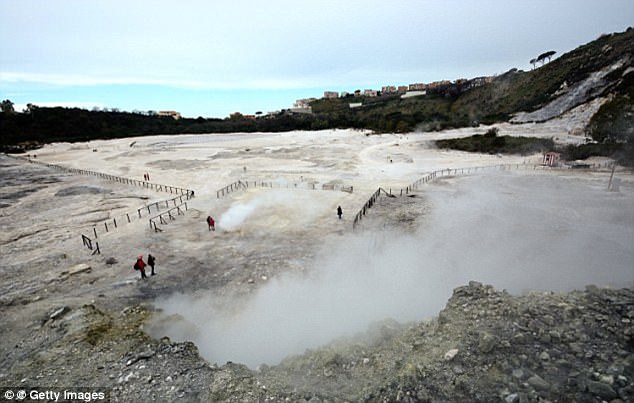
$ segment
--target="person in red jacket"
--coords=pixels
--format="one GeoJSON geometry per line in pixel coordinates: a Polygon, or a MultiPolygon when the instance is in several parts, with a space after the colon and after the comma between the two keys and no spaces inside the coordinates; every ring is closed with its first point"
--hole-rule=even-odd
{"type": "Polygon", "coordinates": [[[146,265],[144,261],[143,262],[143,257],[141,254],[137,259],[136,264],[135,262],[134,268],[135,270],[139,270],[141,273],[141,278],[143,279],[147,278],[146,274],[145,273],[145,267],[146,265]]]}
{"type": "Polygon", "coordinates": [[[210,216],[207,217],[207,221],[209,228],[209,230],[214,231],[215,231],[215,223],[212,217],[210,216]]]}

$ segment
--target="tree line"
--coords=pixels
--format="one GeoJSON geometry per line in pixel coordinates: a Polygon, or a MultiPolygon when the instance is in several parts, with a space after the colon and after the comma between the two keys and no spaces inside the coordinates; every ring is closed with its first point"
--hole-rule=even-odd
{"type": "MultiPolygon", "coordinates": [[[[452,120],[445,100],[440,97],[442,102],[431,101],[427,111],[415,111],[419,109],[410,103],[393,103],[391,99],[383,99],[381,103],[369,102],[367,106],[356,110],[349,107],[348,103],[336,100],[331,103],[318,101],[313,114],[295,113],[289,110],[283,110],[275,114],[253,117],[236,113],[227,118],[185,118],[177,119],[152,113],[129,112],[114,110],[89,110],[78,108],[29,106],[22,112],[16,112],[10,100],[3,100],[0,116],[0,145],[6,149],[11,146],[34,147],[40,144],[55,142],[80,142],[95,139],[105,139],[162,134],[192,134],[246,132],[277,132],[297,130],[319,130],[341,128],[368,129],[377,132],[406,132],[414,130],[419,123],[428,119],[444,122],[442,127],[452,120]]],[[[457,126],[464,124],[458,121],[457,126]]]]}
{"type": "Polygon", "coordinates": [[[136,113],[108,110],[90,110],[75,108],[30,106],[22,113],[15,112],[9,107],[10,101],[5,99],[0,117],[0,146],[10,146],[65,141],[72,142],[161,134],[185,134],[269,131],[310,130],[312,121],[309,117],[295,116],[284,113],[268,118],[250,119],[242,117],[222,119],[208,118],[183,118],[177,120],[171,117],[154,114],[136,113]]]}

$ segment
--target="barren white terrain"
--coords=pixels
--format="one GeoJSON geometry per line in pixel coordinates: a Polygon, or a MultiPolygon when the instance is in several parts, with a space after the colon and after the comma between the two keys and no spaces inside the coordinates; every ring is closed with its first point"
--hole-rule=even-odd
{"type": "MultiPolygon", "coordinates": [[[[119,310],[138,300],[158,310],[146,329],[152,336],[194,341],[208,362],[238,361],[255,367],[262,363],[275,364],[289,354],[297,354],[341,336],[363,331],[371,323],[389,318],[401,321],[422,320],[437,314],[454,288],[475,279],[513,292],[572,290],[590,284],[626,288],[634,283],[634,178],[630,170],[616,169],[612,191],[607,191],[611,173],[607,160],[597,160],[604,168],[593,170],[545,170],[532,168],[541,163],[542,155],[518,156],[487,155],[435,149],[431,140],[485,132],[486,128],[471,128],[437,133],[375,134],[349,130],[306,132],[157,136],[49,145],[32,153],[31,160],[65,167],[100,172],[141,181],[147,172],[152,183],[194,190],[182,213],[151,229],[149,218],[174,206],[174,194],[86,175],[77,175],[3,157],[3,164],[16,172],[3,188],[1,217],[0,289],[6,305],[3,315],[5,348],[40,325],[40,318],[61,307],[91,303],[101,309],[119,310]],[[475,173],[454,172],[411,190],[407,187],[434,170],[509,165],[516,168],[475,173]],[[150,253],[157,257],[157,275],[142,281],[132,267],[137,256],[150,253]],[[380,196],[353,232],[353,217],[379,187],[399,197],[380,196]],[[101,254],[92,254],[82,243],[82,233],[99,244],[101,254]],[[219,198],[217,190],[238,181],[249,184],[219,198]],[[216,221],[216,231],[209,231],[204,219],[210,214],[216,221]],[[19,184],[33,169],[38,179],[19,184]],[[89,265],[91,270],[73,273],[78,264],[89,265]],[[338,205],[344,210],[340,221],[335,213],[338,205]]],[[[500,134],[522,134],[522,130],[568,142],[584,141],[555,126],[501,125],[500,134]]]]}

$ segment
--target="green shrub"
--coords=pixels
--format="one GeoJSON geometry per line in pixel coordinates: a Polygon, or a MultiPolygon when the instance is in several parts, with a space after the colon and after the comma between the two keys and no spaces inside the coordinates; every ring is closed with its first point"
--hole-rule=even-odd
{"type": "Polygon", "coordinates": [[[439,140],[435,142],[437,146],[441,148],[461,150],[462,151],[495,154],[501,153],[506,154],[514,154],[527,155],[554,149],[554,143],[552,139],[548,139],[528,137],[497,136],[497,130],[490,130],[484,135],[475,135],[470,137],[453,139],[439,140]]]}

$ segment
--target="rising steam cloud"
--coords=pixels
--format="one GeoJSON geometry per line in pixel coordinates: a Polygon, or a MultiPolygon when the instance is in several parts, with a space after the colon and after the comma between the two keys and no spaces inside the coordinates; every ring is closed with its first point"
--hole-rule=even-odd
{"type": "MultiPolygon", "coordinates": [[[[301,189],[283,189],[278,188],[268,190],[263,193],[257,193],[254,197],[233,205],[218,218],[216,226],[222,230],[231,231],[239,229],[258,227],[274,232],[277,228],[305,228],[324,211],[324,203],[328,204],[331,198],[330,205],[335,206],[336,198],[331,194],[322,194],[320,199],[314,197],[318,194],[313,190],[301,189]]],[[[334,207],[331,208],[334,216],[334,207]]]]}
{"type": "Polygon", "coordinates": [[[246,301],[221,300],[213,296],[176,295],[157,303],[166,316],[177,314],[181,319],[158,321],[151,332],[157,336],[166,335],[178,340],[193,340],[209,361],[223,363],[227,361],[241,362],[254,367],[262,363],[275,364],[285,357],[328,342],[334,338],[365,330],[372,322],[390,318],[400,321],[420,320],[437,314],[455,287],[474,279],[516,293],[532,290],[568,290],[592,284],[630,287],[634,281],[634,272],[631,265],[634,260],[634,191],[631,186],[622,188],[619,193],[605,191],[604,184],[545,176],[510,176],[464,178],[451,186],[431,186],[427,195],[433,210],[416,234],[406,235],[392,232],[351,234],[339,238],[337,245],[328,245],[311,264],[311,275],[302,277],[285,275],[271,280],[246,301]]]}

